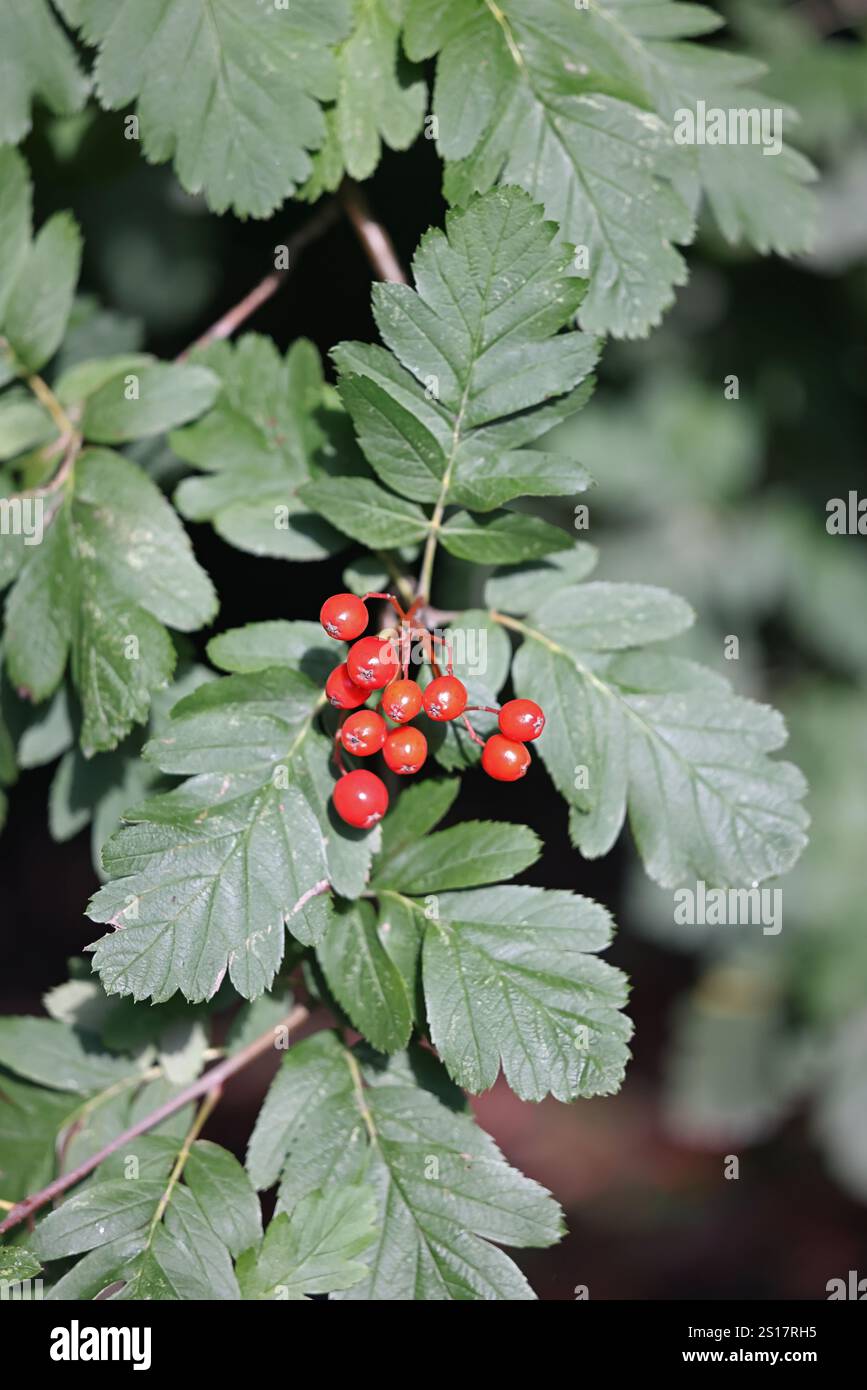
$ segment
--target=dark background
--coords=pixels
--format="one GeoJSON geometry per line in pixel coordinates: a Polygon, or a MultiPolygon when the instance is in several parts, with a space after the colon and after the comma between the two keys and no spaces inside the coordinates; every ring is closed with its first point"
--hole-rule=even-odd
{"type": "MultiPolygon", "coordinates": [[[[546,852],[525,881],[584,892],[609,906],[621,927],[610,957],[633,979],[634,1059],[619,1097],[567,1106],[522,1104],[500,1083],[473,1107],[513,1164],[548,1186],[566,1209],[570,1233],[560,1247],[519,1257],[542,1299],[569,1300],[585,1284],[592,1298],[822,1298],[827,1280],[867,1266],[867,964],[863,858],[855,831],[865,826],[867,538],[828,537],[824,524],[826,500],[864,486],[863,448],[867,370],[867,137],[867,63],[856,33],[818,7],[808,14],[796,79],[809,98],[799,142],[822,169],[820,256],[793,265],[725,248],[709,222],[688,256],[693,274],[664,327],[646,343],[609,347],[597,396],[574,432],[575,451],[598,477],[588,538],[600,547],[604,578],[642,578],[685,592],[699,611],[694,651],[722,668],[722,636],[739,634],[744,654],[730,675],[738,689],[782,705],[793,728],[792,756],[808,768],[817,838],[791,883],[781,938],[714,943],[676,934],[624,839],[604,862],[587,864],[568,845],[565,808],[536,762],[511,813],[501,789],[476,772],[466,777],[457,816],[524,819],[543,838],[546,852]],[[739,376],[745,438],[726,446],[720,413],[723,378],[739,376]],[[666,404],[677,428],[646,428],[647,398],[666,404]],[[723,1176],[727,1154],[741,1161],[737,1181],[723,1176]]],[[[311,214],[293,204],[266,225],[214,217],[119,137],[120,118],[96,115],[83,123],[41,120],[28,145],[42,216],[71,205],[84,226],[86,253],[83,289],[142,324],[148,349],[173,356],[270,269],[274,250],[311,214]]],[[[96,884],[87,831],[66,845],[53,844],[45,825],[50,766],[27,773],[11,794],[10,820],[0,843],[0,1005],[5,1013],[37,1012],[43,991],[67,978],[67,962],[97,933],[81,913],[96,884]]],[[[344,218],[309,250],[280,293],[249,325],[285,346],[306,335],[325,353],[342,338],[375,339],[369,304],[371,270],[344,218]]],[[[197,554],[221,594],[217,631],[261,618],[314,617],[324,596],[341,588],[344,559],[294,567],[235,552],[204,526],[190,528],[197,554]]],[[[387,155],[368,192],[405,265],[422,231],[444,217],[435,149],[423,140],[408,155],[387,155]]],[[[206,1132],[242,1154],[271,1063],[236,1078],[206,1132]]],[[[479,577],[458,562],[438,560],[436,600],[448,607],[478,598],[479,577]]],[[[772,90],[788,95],[794,59],[770,50],[772,90]]],[[[194,638],[200,656],[210,631],[194,638]]]]}

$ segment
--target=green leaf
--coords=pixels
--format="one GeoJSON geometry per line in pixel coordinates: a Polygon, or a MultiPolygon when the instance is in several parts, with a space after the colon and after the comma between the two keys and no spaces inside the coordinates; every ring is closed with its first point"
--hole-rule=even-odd
{"type": "Polygon", "coordinates": [[[32,215],[32,188],[27,166],[21,155],[14,149],[0,147],[0,323],[4,319],[7,303],[30,247],[32,215]]]}
{"type": "Polygon", "coordinates": [[[270,987],[284,954],[285,928],[307,945],[320,939],[328,922],[327,902],[321,895],[330,883],[329,845],[313,806],[306,754],[321,761],[321,778],[327,777],[329,743],[321,736],[312,752],[305,747],[313,738],[312,721],[321,698],[319,689],[301,674],[276,668],[260,674],[230,676],[203,686],[175,707],[169,727],[146,747],[146,755],[165,772],[193,775],[179,787],[125,813],[128,824],[104,848],[104,865],[110,879],[90,903],[89,916],[116,928],[94,945],[94,964],[108,992],[166,1000],[179,989],[191,1000],[211,998],[227,972],[240,995],[252,999],[270,987]]]}
{"type": "Polygon", "coordinates": [[[27,390],[13,387],[0,396],[0,463],[9,460],[26,451],[52,440],[56,434],[56,429],[49,415],[27,390]]]}
{"type": "Polygon", "coordinates": [[[225,672],[250,673],[273,667],[284,667],[299,670],[313,681],[323,684],[329,673],[338,661],[338,654],[341,650],[324,632],[320,624],[304,621],[275,620],[250,624],[220,634],[209,642],[207,650],[211,662],[225,672]]]}
{"type": "Polygon", "coordinates": [[[571,806],[570,834],[577,848],[590,859],[608,852],[620,834],[627,811],[635,840],[649,875],[666,888],[697,878],[715,887],[752,883],[788,870],[804,849],[807,818],[799,803],[807,788],[795,766],[768,758],[787,739],[783,720],[772,709],[735,696],[725,681],[687,661],[645,650],[644,644],[677,634],[692,620],[688,606],[674,596],[641,586],[590,584],[561,591],[515,626],[526,638],[514,661],[513,680],[518,694],[541,702],[549,721],[537,747],[556,785],[571,806]]]}
{"type": "Polygon", "coordinates": [[[368,179],[380,162],[382,141],[394,150],[406,150],[420,133],[427,105],[427,87],[418,69],[409,67],[402,55],[398,38],[406,0],[354,0],[353,30],[337,50],[338,88],[335,108],[329,112],[329,137],[324,148],[314,159],[314,174],[304,193],[311,200],[337,188],[345,171],[358,180],[368,179]]]}
{"type": "Polygon", "coordinates": [[[494,696],[499,693],[509,676],[512,654],[511,644],[503,627],[492,619],[489,612],[482,609],[467,609],[450,621],[445,635],[451,649],[455,676],[465,681],[482,681],[494,696]]]}
{"type": "Polygon", "coordinates": [[[107,1087],[130,1076],[132,1068],[128,1059],[121,1059],[96,1049],[86,1043],[84,1036],[57,1020],[32,1017],[7,1017],[0,1019],[0,1064],[28,1079],[57,1090],[82,1093],[107,1087]]]}
{"type": "Polygon", "coordinates": [[[285,1057],[258,1118],[247,1155],[247,1168],[257,1188],[269,1187],[280,1177],[279,1210],[290,1210],[325,1183],[342,1184],[362,1179],[376,1190],[379,1237],[370,1257],[368,1276],[345,1296],[364,1301],[476,1299],[526,1300],[534,1297],[521,1272],[496,1245],[549,1245],[557,1240],[562,1230],[559,1209],[544,1190],[509,1167],[490,1138],[478,1129],[432,1057],[417,1052],[387,1060],[347,1050],[335,1034],[320,1033],[296,1046],[285,1057]]]}
{"type": "Polygon", "coordinates": [[[428,534],[429,522],[420,508],[365,479],[346,477],[304,484],[298,491],[300,498],[314,511],[320,514],[340,531],[371,548],[394,548],[420,541],[428,534]]]}
{"type": "Polygon", "coordinates": [[[184,1170],[184,1179],[214,1233],[235,1257],[260,1241],[262,1236],[261,1211],[258,1198],[243,1167],[233,1155],[218,1145],[208,1141],[200,1140],[193,1145],[184,1170]]]}
{"type": "Polygon", "coordinates": [[[441,541],[446,550],[458,558],[480,564],[515,563],[540,558],[555,551],[570,549],[574,543],[569,533],[537,517],[508,511],[489,513],[479,518],[462,511],[451,517],[441,530],[441,541]]]}
{"type": "Polygon", "coordinates": [[[693,240],[697,205],[703,188],[728,239],[747,239],[760,250],[777,249],[787,254],[809,244],[813,209],[804,184],[812,175],[808,162],[784,147],[776,158],[766,159],[761,145],[687,146],[675,141],[675,113],[702,98],[710,108],[769,107],[768,99],[743,87],[762,70],[756,63],[683,40],[717,27],[718,19],[702,6],[662,3],[657,0],[597,0],[589,10],[548,0],[411,0],[405,38],[409,57],[419,61],[439,52],[434,104],[439,123],[438,147],[447,160],[446,191],[451,201],[464,204],[499,181],[522,186],[544,203],[546,214],[561,224],[563,236],[582,250],[591,285],[580,315],[583,327],[627,337],[643,336],[657,322],[687,273],[676,246],[693,240]]]}
{"type": "MultiPolygon", "coordinates": [[[[590,481],[584,469],[570,459],[526,448],[580,408],[589,395],[599,345],[581,332],[565,332],[586,290],[565,247],[555,245],[556,229],[527,195],[515,188],[495,191],[447,218],[446,233],[432,229],[422,240],[413,264],[416,289],[394,283],[374,287],[374,313],[387,348],[346,343],[334,350],[342,398],[354,422],[365,457],[384,484],[414,502],[436,503],[438,511],[453,503],[486,512],[519,495],[556,495],[580,490],[590,481]]],[[[462,558],[473,545],[473,559],[513,559],[540,555],[570,542],[544,522],[511,514],[494,514],[479,537],[475,523],[462,512],[443,526],[441,542],[462,558]]],[[[345,520],[329,517],[366,545],[394,547],[423,537],[421,512],[412,509],[417,531],[378,525],[386,510],[381,493],[374,494],[373,514],[360,526],[347,505],[345,520]]]]}
{"type": "Polygon", "coordinates": [[[3,332],[22,368],[31,372],[38,371],[54,354],[61,343],[72,306],[81,261],[81,239],[77,224],[69,213],[57,213],[44,224],[21,264],[7,301],[3,318],[3,332]]]}
{"type": "Polygon", "coordinates": [[[412,1011],[409,997],[401,974],[383,946],[377,933],[373,910],[369,903],[359,902],[338,908],[317,951],[317,956],[330,989],[354,1025],[376,1049],[386,1054],[397,1051],[407,1046],[412,1028],[412,1011]]]}
{"type": "Polygon", "coordinates": [[[389,860],[411,847],[437,825],[449,811],[460,791],[460,779],[429,779],[405,788],[382,823],[382,853],[378,861],[378,873],[389,860]]]}
{"type": "Polygon", "coordinates": [[[195,560],[190,544],[172,508],[142,471],[119,454],[90,449],[77,460],[73,482],[50,521],[42,544],[30,552],[6,606],[6,663],[11,681],[38,701],[49,697],[60,683],[68,658],[83,710],[81,742],[85,752],[114,748],[133,726],[146,720],[152,694],[171,677],[177,656],[164,624],[188,632],[210,621],[217,605],[212,585],[195,560]]]}
{"type": "Polygon", "coordinates": [[[432,1041],[452,1078],[474,1093],[493,1086],[501,1065],[510,1087],[523,1099],[540,1100],[549,1092],[562,1101],[617,1091],[624,1075],[631,1024],[619,1011],[626,999],[626,977],[593,955],[610,944],[611,922],[606,910],[580,896],[534,888],[501,886],[481,891],[441,895],[438,918],[426,923],[423,956],[424,991],[432,1041]]]}
{"type": "Polygon", "coordinates": [[[39,1189],[54,1177],[55,1147],[58,1132],[79,1105],[79,1097],[19,1081],[4,1072],[0,1072],[0,1179],[5,1200],[14,1202],[39,1189]]]}
{"type": "Polygon", "coordinates": [[[174,498],[181,513],[192,521],[210,521],[226,541],[249,553],[293,560],[317,560],[342,548],[345,541],[298,500],[297,487],[312,477],[328,440],[323,425],[324,382],[319,354],[310,342],[298,339],[283,358],[269,339],[250,333],[234,344],[219,343],[198,354],[196,359],[221,378],[222,390],[214,408],[196,424],[172,433],[170,440],[174,453],[206,474],[183,481],[174,498]]]}
{"type": "Polygon", "coordinates": [[[28,1250],[18,1247],[0,1247],[0,1281],[11,1283],[15,1283],[30,1279],[38,1276],[42,1269],[40,1261],[28,1250]]]}
{"type": "Polygon", "coordinates": [[[136,1180],[116,1179],[93,1184],[69,1197],[61,1206],[50,1212],[37,1229],[35,1243],[39,1258],[46,1261],[77,1255],[118,1239],[145,1231],[163,1193],[164,1185],[162,1181],[140,1178],[136,1180]]]}
{"type": "Polygon", "coordinates": [[[541,604],[544,599],[585,579],[595,568],[598,558],[596,547],[577,540],[571,550],[550,556],[541,562],[531,562],[500,568],[487,582],[485,589],[485,602],[493,609],[522,615],[541,604]]]}
{"type": "Polygon", "coordinates": [[[0,145],[16,145],[27,135],[31,127],[31,106],[38,99],[56,115],[70,115],[80,110],[84,104],[89,85],[77,62],[74,49],[56,19],[47,0],[6,0],[0,13],[0,52],[3,56],[3,77],[0,83],[0,145]]]}
{"type": "Polygon", "coordinates": [[[299,1301],[311,1294],[329,1293],[353,1287],[367,1277],[367,1269],[356,1257],[367,1251],[376,1238],[376,1206],[373,1193],[364,1186],[349,1186],[324,1193],[312,1193],[297,1204],[290,1217],[285,1213],[278,1214],[268,1228],[261,1249],[248,1251],[238,1264],[238,1277],[243,1299],[299,1301]]]}
{"type": "Polygon", "coordinates": [[[250,7],[238,0],[79,0],[79,21],[85,41],[100,46],[95,66],[95,87],[102,106],[119,111],[136,101],[144,156],[153,164],[172,160],[181,184],[190,193],[203,192],[212,210],[266,218],[307,179],[311,170],[309,151],[319,148],[326,135],[321,103],[336,96],[337,78],[333,47],[348,33],[350,15],[347,0],[319,0],[315,7],[287,10],[270,5],[250,7]]]}
{"type": "Polygon", "coordinates": [[[213,372],[199,366],[156,363],[119,373],[97,388],[87,401],[82,426],[85,438],[100,443],[122,443],[159,434],[197,417],[213,405],[219,388],[219,380],[213,372]]]}
{"type": "Polygon", "coordinates": [[[542,849],[539,839],[527,826],[498,822],[468,821],[420,838],[389,858],[386,865],[378,868],[374,878],[374,886],[394,889],[409,895],[421,895],[497,882],[517,875],[536,861],[542,849]]]}
{"type": "Polygon", "coordinates": [[[581,652],[622,650],[678,636],[693,625],[695,614],[683,599],[662,589],[639,585],[592,582],[545,599],[533,612],[532,619],[553,642],[581,652]]]}
{"type": "MultiPolygon", "coordinates": [[[[56,396],[64,406],[70,407],[85,401],[114,379],[131,373],[136,374],[140,368],[153,366],[155,359],[146,353],[128,352],[106,357],[76,359],[72,365],[64,367],[53,388],[56,396]]],[[[61,356],[66,357],[67,345],[65,341],[61,356]]]]}

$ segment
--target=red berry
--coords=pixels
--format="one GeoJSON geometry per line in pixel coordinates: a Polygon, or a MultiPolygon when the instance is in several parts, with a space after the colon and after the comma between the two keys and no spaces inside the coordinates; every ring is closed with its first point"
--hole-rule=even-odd
{"type": "Polygon", "coordinates": [[[499,734],[494,734],[486,741],[482,754],[482,767],[487,774],[498,781],[513,782],[524,776],[531,761],[529,752],[523,743],[510,740],[499,734]]]}
{"type": "Polygon", "coordinates": [[[364,709],[350,715],[342,725],[340,735],[343,746],[349,753],[364,757],[372,755],[381,749],[386,738],[387,726],[383,718],[376,711],[364,709]]]}
{"type": "Polygon", "coordinates": [[[330,637],[340,640],[352,641],[363,633],[368,624],[369,618],[366,606],[360,597],[348,592],[331,596],[323,605],[320,612],[320,622],[330,637]]]}
{"type": "Polygon", "coordinates": [[[422,690],[415,680],[398,680],[391,683],[384,691],[381,704],[381,710],[388,718],[399,724],[404,724],[415,718],[422,706],[422,690]]]}
{"type": "Polygon", "coordinates": [[[350,650],[347,659],[348,672],[352,681],[368,690],[381,689],[392,681],[399,672],[399,663],[395,647],[391,641],[375,637],[366,637],[355,643],[350,650]]]}
{"type": "Polygon", "coordinates": [[[515,699],[506,703],[499,711],[499,730],[507,739],[518,742],[529,742],[539,737],[545,727],[545,716],[540,706],[531,700],[523,699],[515,699]]]}
{"type": "Polygon", "coordinates": [[[360,829],[371,829],[382,817],[388,809],[389,799],[385,784],[377,775],[365,770],[356,770],[340,778],[334,787],[333,800],[336,812],[347,824],[360,829]]]}
{"type": "Polygon", "coordinates": [[[432,720],[440,722],[453,720],[462,714],[468,700],[467,690],[461,681],[453,676],[441,676],[431,682],[424,691],[423,702],[425,711],[432,720]]]}
{"type": "Polygon", "coordinates": [[[332,705],[340,709],[355,709],[364,704],[369,695],[369,691],[357,685],[351,680],[346,663],[342,663],[330,673],[325,686],[326,694],[332,705]]]}
{"type": "Polygon", "coordinates": [[[388,767],[397,774],[404,775],[417,773],[425,762],[427,755],[427,740],[417,727],[405,727],[392,730],[387,736],[382,750],[384,759],[388,767]]]}

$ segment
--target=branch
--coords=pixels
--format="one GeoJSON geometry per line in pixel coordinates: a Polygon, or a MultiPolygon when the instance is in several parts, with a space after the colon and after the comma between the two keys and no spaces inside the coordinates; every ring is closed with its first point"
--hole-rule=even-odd
{"type": "Polygon", "coordinates": [[[177,362],[184,362],[195,349],[201,348],[213,342],[228,338],[265,303],[277,293],[295,268],[295,263],[303,250],[333,225],[338,219],[339,207],[335,200],[330,200],[285,243],[289,264],[286,269],[275,270],[268,275],[236,305],[228,311],[191,345],[178,356],[177,362]]]}
{"type": "Polygon", "coordinates": [[[404,284],[408,283],[408,278],[401,265],[389,234],[381,223],[377,221],[361,188],[353,180],[346,178],[341,186],[338,195],[371,264],[380,280],[404,284]]]}
{"type": "MultiPolygon", "coordinates": [[[[226,1080],[245,1068],[274,1046],[275,1027],[271,1027],[257,1039],[237,1054],[220,1063],[172,1098],[130,1127],[77,1167],[13,1207],[8,1216],[0,1224],[0,1235],[10,1230],[84,1178],[113,1153],[127,1143],[150,1130],[200,1096],[218,1093],[226,1080]]],[[[312,1016],[306,1007],[296,1006],[281,1025],[289,1032],[297,1031],[312,1016]]]]}

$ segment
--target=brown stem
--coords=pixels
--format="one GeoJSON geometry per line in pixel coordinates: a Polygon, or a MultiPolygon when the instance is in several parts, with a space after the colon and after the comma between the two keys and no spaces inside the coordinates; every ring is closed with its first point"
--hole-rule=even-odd
{"type": "Polygon", "coordinates": [[[303,250],[333,225],[338,219],[339,207],[335,200],[330,200],[303,226],[285,244],[289,266],[285,269],[272,271],[238,303],[229,310],[189,347],[179,354],[177,361],[184,362],[195,349],[202,348],[213,342],[228,338],[266,302],[275,295],[295,268],[295,261],[303,250]]]}
{"type": "Polygon", "coordinates": [[[353,226],[357,236],[369,260],[379,279],[388,282],[406,284],[409,280],[401,265],[389,234],[383,225],[374,216],[365,194],[354,180],[346,178],[340,188],[338,196],[353,226]]]}
{"type": "MultiPolygon", "coordinates": [[[[215,1066],[182,1091],[126,1130],[85,1161],[13,1207],[9,1214],[0,1224],[0,1235],[25,1220],[85,1177],[122,1146],[153,1128],[199,1097],[217,1092],[227,1080],[269,1050],[274,1044],[275,1029],[271,1027],[240,1052],[215,1066]]],[[[296,1006],[281,1025],[289,1032],[297,1031],[310,1017],[308,1008],[296,1006]]]]}

